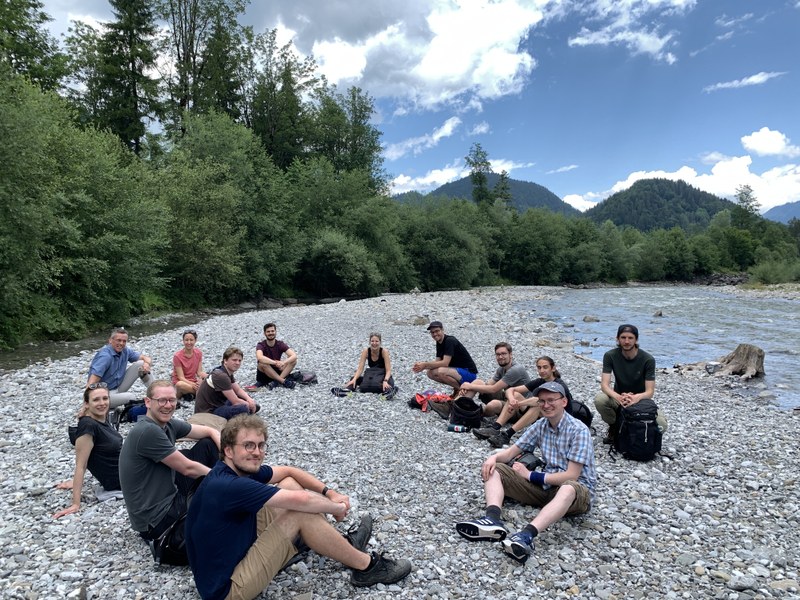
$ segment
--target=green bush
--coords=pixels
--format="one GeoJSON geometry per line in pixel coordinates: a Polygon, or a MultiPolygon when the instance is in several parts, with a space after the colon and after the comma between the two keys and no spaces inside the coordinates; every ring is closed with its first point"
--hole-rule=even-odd
{"type": "Polygon", "coordinates": [[[787,262],[785,261],[766,261],[749,268],[748,272],[753,279],[763,284],[774,284],[800,281],[800,261],[787,262]]]}
{"type": "Polygon", "coordinates": [[[329,229],[323,229],[318,234],[313,236],[306,260],[301,265],[299,280],[302,287],[322,296],[375,295],[381,292],[385,281],[383,276],[376,266],[372,257],[362,243],[340,232],[329,229]]]}

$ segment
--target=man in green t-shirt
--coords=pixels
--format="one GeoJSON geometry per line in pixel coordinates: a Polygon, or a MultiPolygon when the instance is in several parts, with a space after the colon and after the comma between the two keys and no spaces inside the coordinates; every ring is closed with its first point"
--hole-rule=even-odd
{"type": "MultiPolygon", "coordinates": [[[[639,348],[638,339],[639,334],[637,326],[624,324],[619,326],[617,334],[617,347],[604,353],[601,381],[601,391],[595,398],[595,406],[603,421],[609,425],[609,433],[602,443],[609,444],[613,442],[618,406],[629,407],[644,399],[652,399],[655,391],[655,360],[653,356],[639,348]],[[613,373],[613,388],[611,383],[613,373]]],[[[656,421],[663,433],[667,428],[667,421],[660,409],[656,421]]]]}

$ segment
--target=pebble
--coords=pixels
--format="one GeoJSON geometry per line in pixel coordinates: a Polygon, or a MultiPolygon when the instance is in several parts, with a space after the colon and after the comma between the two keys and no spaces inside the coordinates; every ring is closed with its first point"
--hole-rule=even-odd
{"type": "MultiPolygon", "coordinates": [[[[515,360],[535,375],[535,359],[542,354],[552,356],[574,395],[592,408],[601,365],[573,353],[574,326],[538,319],[529,302],[559,296],[560,288],[508,287],[463,291],[407,294],[312,306],[292,306],[213,317],[196,324],[207,370],[218,364],[224,348],[234,343],[246,352],[237,380],[246,385],[254,379],[255,349],[265,322],[276,321],[279,335],[299,353],[299,369],[316,371],[320,384],[256,393],[270,432],[267,462],[301,466],[351,497],[353,509],[342,530],[369,512],[376,520],[369,549],[412,560],[415,570],[398,584],[354,589],[343,566],[312,553],[275,579],[259,598],[467,599],[510,600],[549,597],[602,598],[796,598],[800,576],[800,488],[796,485],[800,451],[800,418],[756,398],[744,400],[723,381],[666,371],[657,373],[656,400],[670,421],[663,444],[673,459],[639,463],[611,458],[601,440],[607,429],[596,414],[594,442],[599,485],[591,512],[556,523],[538,537],[533,558],[523,567],[507,558],[498,544],[468,542],[454,532],[454,521],[483,515],[484,503],[479,467],[492,448],[472,435],[449,433],[439,416],[409,409],[405,402],[415,391],[442,388],[410,369],[415,360],[433,358],[434,345],[424,327],[436,318],[469,349],[484,378],[495,372],[493,345],[503,340],[513,344],[515,360]],[[370,331],[380,331],[391,354],[399,395],[391,402],[366,394],[337,399],[328,391],[349,378],[370,331]]],[[[92,351],[65,360],[47,361],[0,375],[0,598],[198,599],[189,568],[156,568],[143,541],[130,529],[123,502],[96,503],[92,476],[86,478],[81,513],[54,521],[51,514],[69,504],[70,492],[52,487],[73,474],[74,450],[67,440],[66,427],[74,422],[92,351]]],[[[132,340],[130,345],[154,357],[156,376],[169,377],[172,354],[180,348],[180,328],[132,340]]],[[[537,510],[508,501],[502,514],[511,530],[522,529],[537,510]]],[[[193,413],[190,404],[177,412],[184,419],[193,413]]]]}

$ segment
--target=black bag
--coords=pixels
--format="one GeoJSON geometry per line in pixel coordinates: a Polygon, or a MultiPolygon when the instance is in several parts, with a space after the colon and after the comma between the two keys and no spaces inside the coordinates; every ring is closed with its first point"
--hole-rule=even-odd
{"type": "Polygon", "coordinates": [[[535,454],[531,452],[523,452],[512,460],[510,464],[517,462],[522,464],[530,471],[538,470],[546,465],[543,460],[535,454]]]}
{"type": "Polygon", "coordinates": [[[364,371],[362,379],[358,386],[358,391],[365,393],[383,393],[383,381],[386,372],[384,368],[376,367],[369,367],[364,371]]]}
{"type": "Polygon", "coordinates": [[[593,420],[593,414],[586,404],[578,400],[574,400],[570,403],[568,412],[570,415],[579,420],[587,426],[587,428],[590,428],[593,420]]]}
{"type": "Polygon", "coordinates": [[[154,561],[159,565],[185,566],[189,564],[185,543],[185,526],[186,512],[184,512],[158,538],[152,541],[152,550],[154,561]]]}
{"type": "Polygon", "coordinates": [[[310,371],[293,371],[288,377],[295,381],[297,383],[303,385],[307,385],[319,383],[317,377],[315,373],[310,371]]]}
{"type": "Polygon", "coordinates": [[[657,406],[652,399],[644,399],[629,407],[619,407],[615,424],[616,430],[616,435],[613,448],[626,459],[638,461],[650,461],[661,451],[662,439],[662,433],[656,423],[657,411],[657,406]]]}
{"type": "Polygon", "coordinates": [[[154,561],[159,565],[185,566],[189,564],[185,541],[185,522],[190,504],[193,496],[206,476],[200,476],[194,480],[187,494],[186,505],[187,509],[183,511],[173,523],[157,538],[150,543],[154,561]]]}
{"type": "Polygon", "coordinates": [[[452,401],[451,406],[449,422],[454,425],[461,425],[472,428],[478,428],[481,426],[482,414],[482,407],[472,399],[468,397],[462,396],[452,401]]]}

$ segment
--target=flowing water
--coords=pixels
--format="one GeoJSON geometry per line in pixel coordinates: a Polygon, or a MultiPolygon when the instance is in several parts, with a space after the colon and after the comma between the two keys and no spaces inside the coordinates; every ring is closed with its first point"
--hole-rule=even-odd
{"type": "Polygon", "coordinates": [[[800,372],[797,365],[800,352],[800,301],[776,298],[739,297],[712,287],[684,286],[581,289],[565,289],[553,300],[528,302],[519,308],[532,310],[535,317],[551,320],[562,326],[574,325],[570,330],[576,342],[575,351],[601,361],[604,352],[615,345],[616,330],[619,324],[630,323],[638,326],[640,347],[653,355],[659,368],[668,368],[674,365],[716,360],[733,351],[739,343],[753,344],[765,350],[765,377],[763,382],[774,395],[778,404],[786,409],[800,406],[800,372]],[[598,317],[599,322],[584,322],[584,316],[598,317]],[[660,310],[663,316],[653,316],[660,310]]]}

